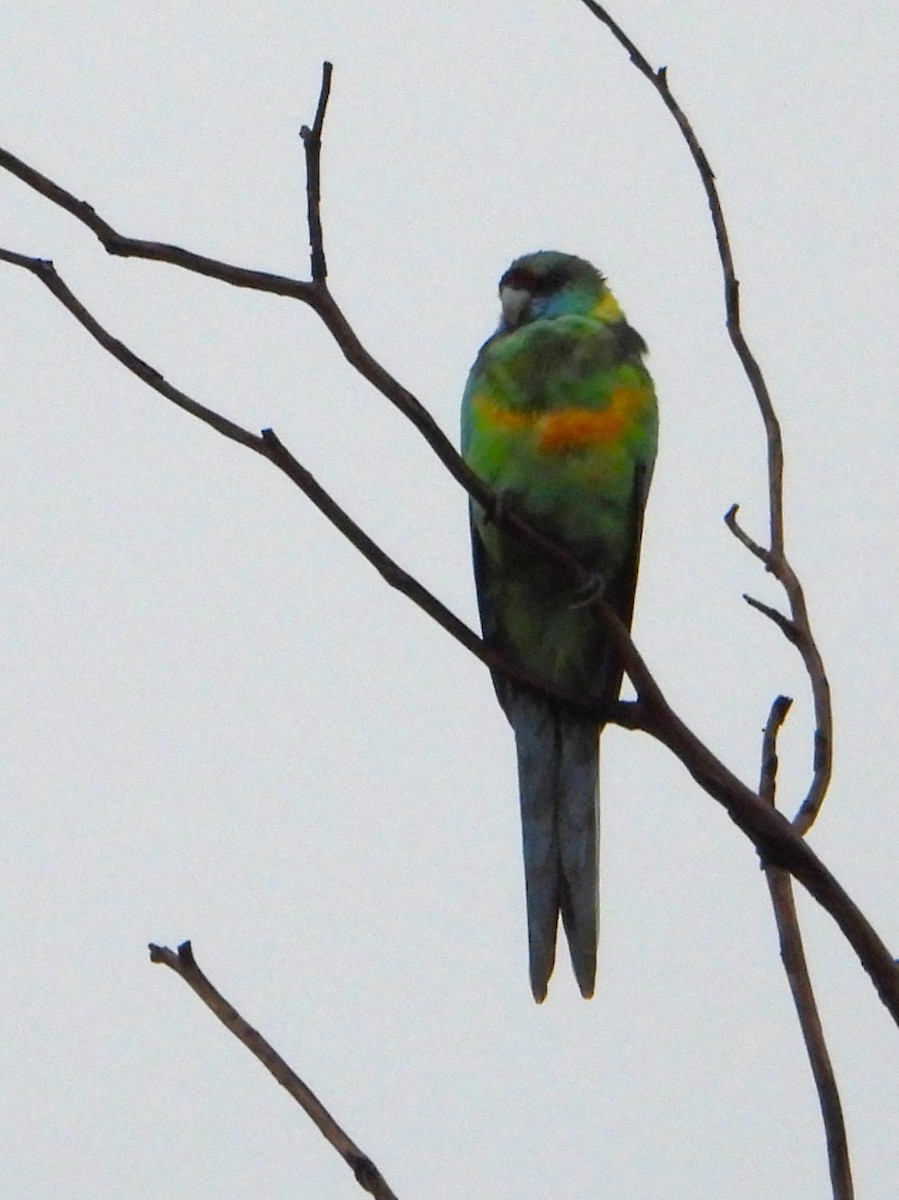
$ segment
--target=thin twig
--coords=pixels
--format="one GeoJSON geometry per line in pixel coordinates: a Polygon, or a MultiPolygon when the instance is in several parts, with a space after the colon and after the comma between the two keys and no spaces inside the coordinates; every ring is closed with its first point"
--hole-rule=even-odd
{"type": "Polygon", "coordinates": [[[146,384],[186,412],[207,424],[224,436],[262,454],[266,453],[261,439],[218,413],[200,404],[166,381],[164,377],[100,324],[71,291],[56,270],[52,261],[25,256],[0,248],[0,260],[25,269],[37,278],[64,306],[104,349],[146,384]]]}
{"type": "Polygon", "coordinates": [[[762,562],[767,571],[771,571],[771,555],[770,551],[758,543],[742,528],[737,519],[740,506],[734,502],[725,514],[723,520],[728,529],[747,550],[762,562]]]}
{"type": "Polygon", "coordinates": [[[793,621],[775,608],[745,593],[742,597],[749,606],[765,615],[781,630],[788,641],[795,645],[799,640],[799,634],[793,621]]]}
{"type": "MultiPolygon", "coordinates": [[[[804,950],[790,875],[780,867],[765,863],[765,872],[778,932],[781,956],[803,1037],[818,1097],[825,1133],[832,1190],[834,1200],[853,1200],[853,1188],[847,1136],[838,1089],[813,991],[804,950]]],[[[777,737],[792,703],[788,697],[778,696],[772,705],[764,732],[759,794],[769,804],[774,805],[777,768],[777,737]]]]}
{"type": "Polygon", "coordinates": [[[312,127],[304,125],[299,132],[304,145],[306,172],[307,218],[310,240],[311,275],[314,283],[325,283],[327,272],[321,217],[321,158],[323,125],[330,91],[333,66],[327,60],[323,64],[320,94],[312,127]]]}
{"type": "Polygon", "coordinates": [[[166,263],[239,287],[294,298],[312,305],[315,292],[314,284],[262,271],[251,270],[194,253],[176,245],[126,237],[100,216],[89,203],[79,200],[71,193],[8,151],[0,147],[0,166],[18,178],[28,186],[71,214],[94,233],[109,254],[118,257],[131,257],[166,263]]]}
{"type": "MultiPolygon", "coordinates": [[[[808,969],[790,875],[780,867],[765,863],[765,873],[779,936],[780,954],[798,1018],[818,1097],[825,1133],[832,1190],[834,1200],[853,1200],[854,1194],[846,1130],[835,1074],[832,1067],[808,969]]],[[[777,737],[792,704],[790,697],[778,696],[772,704],[764,731],[759,793],[765,802],[774,806],[778,763],[777,737]]]]}
{"type": "Polygon", "coordinates": [[[813,825],[828,789],[832,775],[833,753],[833,722],[830,686],[820,651],[812,634],[803,589],[790,564],[785,559],[780,566],[780,577],[789,598],[792,616],[792,624],[797,632],[797,646],[811,684],[815,722],[812,777],[808,790],[793,820],[794,826],[800,834],[805,834],[813,825]]]}
{"type": "Polygon", "coordinates": [[[854,1195],[846,1130],[835,1076],[826,1045],[823,1029],[814,996],[803,946],[790,876],[782,868],[767,865],[765,871],[778,929],[781,957],[798,1017],[817,1092],[825,1133],[833,1200],[852,1200],[854,1195]]]}
{"type": "Polygon", "coordinates": [[[168,948],[149,944],[150,961],[164,964],[181,977],[225,1026],[257,1059],[298,1104],[351,1169],[359,1185],[378,1200],[397,1200],[396,1196],[370,1158],[353,1142],[311,1090],[260,1033],[250,1025],[211,983],[196,963],[190,941],[184,941],[175,952],[168,948]]]}
{"type": "Polygon", "coordinates": [[[777,769],[778,771],[777,737],[785,721],[793,702],[790,697],[779,695],[773,701],[763,733],[762,758],[760,773],[759,794],[763,801],[772,805],[775,801],[777,769]]]}

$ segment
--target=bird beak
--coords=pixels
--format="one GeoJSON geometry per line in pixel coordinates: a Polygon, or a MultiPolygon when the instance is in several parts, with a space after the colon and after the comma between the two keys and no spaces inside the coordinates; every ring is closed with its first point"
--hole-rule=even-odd
{"type": "Polygon", "coordinates": [[[505,286],[500,289],[501,308],[504,323],[511,328],[515,328],[520,324],[531,299],[531,295],[528,290],[505,286]]]}

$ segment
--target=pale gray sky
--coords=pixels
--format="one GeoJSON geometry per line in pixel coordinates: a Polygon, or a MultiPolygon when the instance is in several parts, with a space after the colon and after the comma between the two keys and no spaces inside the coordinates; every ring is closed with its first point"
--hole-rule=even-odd
{"type": "MultiPolygon", "coordinates": [[[[817,1106],[777,954],[772,917],[753,850],[671,756],[643,736],[611,730],[604,737],[601,966],[597,999],[583,1003],[562,957],[542,1009],[529,996],[513,744],[483,669],[382,581],[275,470],[170,407],[105,355],[34,280],[3,267],[0,700],[2,722],[0,1196],[18,1197],[358,1196],[347,1169],[294,1106],[171,973],[148,964],[145,943],[192,939],[201,965],[327,1103],[402,1196],[816,1200],[828,1192],[817,1106]]],[[[798,700],[783,742],[783,804],[792,811],[810,767],[808,690],[791,649],[739,596],[778,597],[720,520],[736,500],[752,533],[764,534],[763,438],[752,400],[724,334],[713,241],[698,180],[668,115],[604,29],[574,0],[351,3],[7,3],[0,14],[0,142],[89,201],[119,229],[262,269],[308,274],[299,126],[312,117],[323,57],[336,63],[324,158],[324,212],[333,290],[370,350],[413,389],[453,437],[465,372],[496,319],[495,280],[516,253],[552,246],[595,260],[650,346],[662,411],[662,441],[646,533],[635,636],[672,702],[740,775],[756,778],[760,728],[776,691],[798,700]]],[[[745,324],[774,391],[788,446],[789,547],[804,581],[835,693],[838,768],[813,843],[890,944],[899,946],[895,794],[897,684],[895,482],[897,6],[641,0],[617,12],[653,63],[665,64],[719,175],[743,285],[745,324]]],[[[10,178],[0,176],[0,245],[49,258],[107,326],[184,390],[253,429],[269,424],[377,539],[458,612],[475,621],[464,498],[411,428],[347,368],[310,311],[153,265],[111,260],[78,224],[10,178]]],[[[899,1185],[899,1035],[831,920],[801,895],[810,958],[843,1094],[860,1198],[892,1200],[899,1185]]]]}

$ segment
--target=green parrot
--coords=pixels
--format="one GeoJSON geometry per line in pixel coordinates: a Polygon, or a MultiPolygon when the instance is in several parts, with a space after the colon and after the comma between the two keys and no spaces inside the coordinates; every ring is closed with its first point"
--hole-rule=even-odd
{"type": "MultiPolygon", "coordinates": [[[[467,463],[501,498],[541,530],[566,545],[591,574],[590,594],[601,593],[629,628],[632,616],[644,509],[656,452],[658,419],[654,386],[643,361],[647,345],[627,321],[599,271],[581,257],[541,250],[514,260],[499,282],[502,315],[497,331],[482,347],[468,377],[462,405],[462,452],[467,463]]],[[[495,673],[493,684],[516,738],[528,921],[530,980],[535,1001],[544,1001],[555,958],[558,919],[561,914],[577,982],[585,999],[594,992],[598,933],[598,759],[602,724],[495,673]]],[[[603,706],[618,697],[623,671],[597,615],[571,576],[491,522],[479,504],[470,504],[475,579],[485,640],[522,671],[603,706]]]]}

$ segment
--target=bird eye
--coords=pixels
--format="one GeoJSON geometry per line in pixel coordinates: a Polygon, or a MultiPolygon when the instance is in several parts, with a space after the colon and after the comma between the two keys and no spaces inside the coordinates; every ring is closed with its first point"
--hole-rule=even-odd
{"type": "Polygon", "coordinates": [[[548,272],[538,280],[536,282],[535,291],[540,294],[547,295],[561,289],[564,285],[566,281],[566,272],[561,269],[555,269],[548,272]]]}

